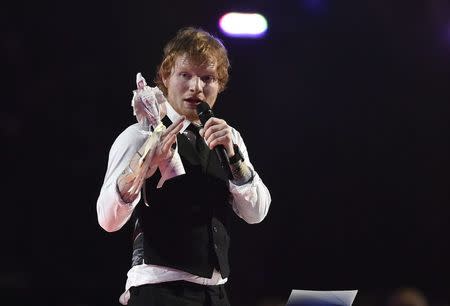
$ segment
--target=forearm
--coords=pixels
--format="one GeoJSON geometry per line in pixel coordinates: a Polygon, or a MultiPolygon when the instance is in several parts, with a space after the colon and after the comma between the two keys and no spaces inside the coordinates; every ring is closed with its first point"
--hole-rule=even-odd
{"type": "Polygon", "coordinates": [[[231,174],[232,172],[233,177],[232,181],[235,185],[239,185],[239,186],[243,185],[247,183],[253,178],[253,174],[250,168],[247,164],[240,160],[235,163],[230,164],[231,174]]]}
{"type": "Polygon", "coordinates": [[[119,230],[129,219],[136,205],[140,199],[140,194],[132,203],[125,203],[122,199],[114,183],[101,189],[100,195],[97,201],[97,216],[99,224],[105,231],[109,232],[113,232],[119,230]]]}
{"type": "Polygon", "coordinates": [[[233,177],[229,184],[229,188],[232,198],[231,202],[233,209],[237,215],[248,223],[257,223],[262,221],[267,215],[271,201],[271,196],[269,191],[250,162],[249,155],[245,144],[239,133],[235,130],[233,130],[233,141],[237,146],[237,150],[241,150],[242,159],[237,163],[232,163],[231,166],[233,177]]]}
{"type": "MultiPolygon", "coordinates": [[[[108,165],[103,184],[97,202],[97,214],[99,225],[107,231],[115,231],[121,228],[128,220],[134,208],[140,199],[139,191],[132,199],[122,195],[119,189],[118,182],[124,171],[130,164],[137,152],[145,142],[148,137],[139,131],[137,126],[131,126],[118,136],[110,150],[108,158],[108,165]]],[[[120,183],[123,193],[128,190],[126,184],[120,183]]],[[[123,183],[129,182],[124,180],[123,183]]]]}
{"type": "Polygon", "coordinates": [[[236,185],[230,182],[230,191],[232,195],[232,205],[233,209],[237,215],[248,223],[259,223],[266,217],[271,203],[271,196],[269,191],[259,176],[253,169],[252,172],[252,179],[247,183],[243,185],[236,185]]]}
{"type": "MultiPolygon", "coordinates": [[[[120,195],[122,199],[125,203],[132,203],[136,199],[140,192],[131,192],[131,189],[137,177],[137,174],[141,165],[139,162],[143,155],[145,151],[145,144],[135,153],[133,157],[117,179],[117,188],[120,195]]],[[[150,169],[146,170],[146,177],[153,175],[157,168],[157,165],[150,165],[150,169]]],[[[140,190],[141,186],[138,186],[138,190],[140,190]]]]}

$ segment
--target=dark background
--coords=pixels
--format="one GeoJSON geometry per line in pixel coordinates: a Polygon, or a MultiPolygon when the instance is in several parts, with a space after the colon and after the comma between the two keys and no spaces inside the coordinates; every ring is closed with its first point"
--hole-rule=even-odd
{"type": "Polygon", "coordinates": [[[291,289],[314,289],[321,290],[360,289],[355,305],[381,305],[391,290],[403,286],[417,286],[436,305],[448,305],[450,298],[449,122],[450,80],[450,3],[445,0],[411,1],[347,1],[306,0],[302,1],[157,1],[66,1],[1,4],[2,107],[0,122],[2,141],[2,208],[0,228],[2,234],[0,285],[3,296],[13,299],[8,305],[115,305],[124,287],[131,254],[131,234],[129,226],[113,234],[104,232],[97,223],[95,205],[106,169],[108,151],[115,138],[125,127],[135,122],[130,105],[136,72],[142,72],[150,84],[162,55],[163,45],[183,26],[199,26],[218,36],[228,48],[232,66],[229,87],[219,98],[214,112],[239,130],[245,139],[253,164],[272,193],[272,204],[267,218],[261,224],[248,226],[236,218],[232,232],[232,270],[228,290],[234,305],[257,305],[286,301],[291,289]],[[253,40],[224,37],[216,23],[225,12],[232,11],[257,11],[268,18],[269,30],[264,38],[253,40]]]}

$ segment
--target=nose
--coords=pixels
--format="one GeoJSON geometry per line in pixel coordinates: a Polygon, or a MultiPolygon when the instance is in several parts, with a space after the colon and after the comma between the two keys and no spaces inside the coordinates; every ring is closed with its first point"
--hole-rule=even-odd
{"type": "Polygon", "coordinates": [[[197,93],[202,92],[204,86],[204,82],[202,81],[200,77],[196,76],[195,76],[191,78],[189,86],[189,91],[197,93]]]}

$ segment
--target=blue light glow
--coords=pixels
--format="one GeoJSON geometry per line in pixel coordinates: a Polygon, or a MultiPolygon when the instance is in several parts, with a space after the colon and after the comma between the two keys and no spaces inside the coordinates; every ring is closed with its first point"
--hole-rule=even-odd
{"type": "Polygon", "coordinates": [[[310,13],[318,14],[325,13],[328,7],[328,5],[327,0],[301,0],[301,5],[307,9],[310,13]]]}

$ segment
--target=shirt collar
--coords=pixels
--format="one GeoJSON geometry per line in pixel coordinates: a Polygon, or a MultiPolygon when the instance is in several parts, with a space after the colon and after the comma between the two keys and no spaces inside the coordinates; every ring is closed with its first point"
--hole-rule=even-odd
{"type": "MultiPolygon", "coordinates": [[[[168,118],[173,122],[175,122],[180,116],[174,109],[170,104],[169,102],[165,102],[166,109],[168,118]]],[[[183,133],[189,125],[190,124],[196,124],[194,123],[193,123],[187,119],[185,119],[183,123],[183,126],[181,130],[180,129],[180,133],[183,133]]]]}

